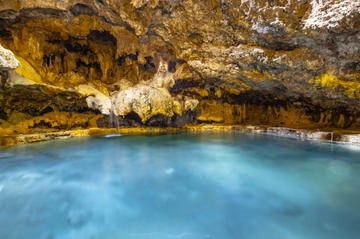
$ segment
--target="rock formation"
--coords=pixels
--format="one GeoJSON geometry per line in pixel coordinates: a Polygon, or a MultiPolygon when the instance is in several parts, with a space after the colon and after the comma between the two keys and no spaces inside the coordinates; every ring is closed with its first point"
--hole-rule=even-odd
{"type": "MultiPolygon", "coordinates": [[[[0,0],[0,43],[15,54],[22,65],[7,76],[7,82],[0,91],[0,130],[20,130],[16,125],[26,122],[27,130],[34,129],[55,130],[66,128],[98,126],[109,127],[106,122],[113,113],[123,125],[143,125],[180,126],[191,123],[208,123],[281,126],[306,129],[334,128],[358,129],[360,125],[360,1],[348,0],[208,0],[62,0],[0,0]],[[56,121],[54,115],[68,119],[66,124],[56,121]],[[81,123],[75,123],[81,118],[81,123]]],[[[0,63],[3,68],[3,54],[0,53],[0,63]]],[[[16,61],[10,68],[17,66],[16,61]]]]}
{"type": "Polygon", "coordinates": [[[18,60],[16,59],[14,55],[11,51],[4,48],[0,45],[0,70],[5,71],[14,70],[20,66],[20,64],[18,60]]]}

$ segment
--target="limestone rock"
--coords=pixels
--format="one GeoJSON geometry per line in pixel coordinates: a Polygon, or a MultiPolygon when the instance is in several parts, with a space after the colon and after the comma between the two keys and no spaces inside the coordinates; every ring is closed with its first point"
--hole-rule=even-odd
{"type": "Polygon", "coordinates": [[[140,8],[144,6],[146,4],[150,6],[156,6],[158,4],[159,0],[131,0],[131,4],[136,8],[140,8]]]}
{"type": "Polygon", "coordinates": [[[111,102],[110,98],[94,88],[88,85],[80,85],[77,87],[77,91],[81,94],[87,96],[86,101],[89,107],[94,109],[98,109],[102,114],[109,115],[111,110],[111,102]]]}
{"type": "Polygon", "coordinates": [[[360,13],[360,2],[352,0],[341,0],[343,1],[335,0],[329,0],[325,1],[311,0],[311,11],[310,15],[304,20],[305,28],[316,29],[318,28],[336,30],[334,29],[344,28],[347,24],[347,28],[348,27],[357,20],[351,19],[358,17],[360,13]]]}
{"type": "Polygon", "coordinates": [[[6,82],[6,87],[10,88],[19,85],[32,85],[37,84],[33,81],[23,77],[20,75],[15,71],[11,71],[7,74],[9,74],[9,76],[6,82]]]}
{"type": "Polygon", "coordinates": [[[20,66],[20,62],[16,59],[14,55],[11,51],[4,48],[0,45],[0,70],[4,70],[8,71],[9,70],[13,70],[19,67],[20,66]]]}
{"type": "Polygon", "coordinates": [[[193,111],[194,111],[199,104],[199,101],[190,97],[181,95],[177,95],[179,96],[176,96],[174,100],[175,100],[177,106],[175,107],[179,110],[173,111],[181,116],[182,112],[193,111]],[[176,112],[180,112],[181,113],[178,113],[176,112]]]}
{"type": "Polygon", "coordinates": [[[188,97],[186,97],[184,103],[184,108],[183,106],[184,111],[191,111],[195,110],[199,103],[199,101],[195,99],[192,99],[188,97]]]}
{"type": "Polygon", "coordinates": [[[115,97],[114,104],[114,111],[115,115],[125,116],[131,112],[135,112],[142,120],[144,122],[151,118],[153,116],[160,114],[171,118],[174,114],[173,109],[173,100],[170,94],[164,89],[158,88],[151,86],[139,85],[132,88],[122,91],[115,97]]]}

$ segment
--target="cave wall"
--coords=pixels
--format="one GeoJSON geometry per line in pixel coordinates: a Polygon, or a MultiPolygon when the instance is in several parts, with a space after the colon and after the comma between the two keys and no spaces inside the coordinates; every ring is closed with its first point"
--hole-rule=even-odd
{"type": "MultiPolygon", "coordinates": [[[[120,121],[125,125],[177,125],[181,117],[180,123],[255,124],[301,128],[359,128],[360,121],[360,2],[348,0],[311,1],[277,0],[260,1],[254,0],[135,0],[127,1],[105,0],[66,0],[62,1],[26,0],[0,0],[0,43],[15,54],[21,65],[12,76],[14,83],[3,84],[0,95],[2,121],[7,122],[15,114],[25,114],[27,120],[33,117],[41,117],[50,113],[83,115],[88,121],[80,127],[88,127],[93,117],[103,118],[111,117],[100,115],[105,105],[128,110],[115,110],[120,121]],[[148,86],[154,90],[144,90],[145,100],[137,100],[131,92],[146,88],[138,86],[148,86]],[[80,91],[79,86],[88,85],[99,93],[80,91]],[[146,115],[146,119],[135,120],[131,116],[134,112],[138,115],[146,115]],[[131,99],[118,101],[114,100],[120,94],[131,99]],[[29,79],[33,84],[22,84],[19,78],[29,79]],[[99,98],[100,93],[102,98],[108,97],[111,103],[104,103],[99,98]],[[171,100],[163,100],[169,93],[171,100]],[[86,99],[91,95],[96,97],[92,100],[86,99]],[[164,94],[157,89],[166,90],[164,94]],[[158,101],[166,103],[159,106],[158,101]]],[[[106,125],[103,120],[98,120],[98,125],[106,125]]]]}

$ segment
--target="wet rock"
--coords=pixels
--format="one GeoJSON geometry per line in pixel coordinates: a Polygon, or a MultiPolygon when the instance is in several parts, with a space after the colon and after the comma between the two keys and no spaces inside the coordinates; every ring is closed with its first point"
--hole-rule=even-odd
{"type": "Polygon", "coordinates": [[[184,112],[183,111],[182,115],[177,115],[176,113],[172,119],[171,126],[176,127],[182,127],[188,124],[194,124],[198,123],[198,118],[200,115],[201,114],[200,111],[192,110],[188,110],[184,112]]]}
{"type": "Polygon", "coordinates": [[[145,125],[149,126],[166,127],[171,126],[171,118],[167,116],[160,114],[156,115],[155,115],[148,119],[145,123],[145,125]]]}
{"type": "Polygon", "coordinates": [[[144,125],[141,118],[140,118],[138,114],[134,112],[131,112],[124,116],[111,115],[102,117],[97,120],[97,126],[101,128],[108,128],[127,127],[135,127],[142,126],[144,125]]]}
{"type": "Polygon", "coordinates": [[[189,111],[184,112],[180,115],[175,113],[171,118],[167,116],[160,114],[151,117],[144,123],[141,118],[135,112],[131,112],[125,116],[114,116],[115,118],[111,120],[109,116],[105,116],[100,118],[96,121],[98,127],[103,128],[129,127],[139,127],[143,126],[160,127],[182,127],[188,124],[194,124],[198,122],[197,119],[200,114],[200,111],[193,111],[189,110],[189,111]],[[112,121],[117,121],[114,125],[112,121]]]}
{"type": "Polygon", "coordinates": [[[352,135],[346,135],[342,136],[342,140],[340,141],[346,142],[352,144],[356,144],[360,145],[360,134],[356,134],[352,135]]]}

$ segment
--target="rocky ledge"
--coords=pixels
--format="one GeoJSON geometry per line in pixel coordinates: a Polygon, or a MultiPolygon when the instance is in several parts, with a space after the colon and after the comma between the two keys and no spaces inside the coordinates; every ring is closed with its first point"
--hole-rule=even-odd
{"type": "Polygon", "coordinates": [[[313,140],[318,141],[323,141],[333,143],[340,143],[354,145],[360,145],[360,131],[322,131],[318,130],[314,131],[313,130],[295,129],[280,127],[253,126],[234,125],[230,126],[212,125],[199,125],[201,126],[186,127],[191,132],[221,132],[238,131],[246,133],[264,134],[266,135],[277,136],[287,138],[291,138],[300,140],[311,141],[313,140]]]}
{"type": "Polygon", "coordinates": [[[110,128],[106,129],[102,128],[92,128],[85,130],[76,130],[57,132],[51,132],[31,134],[24,134],[8,136],[0,136],[0,148],[12,146],[21,144],[38,142],[59,139],[63,139],[82,136],[105,135],[113,136],[114,135],[154,135],[167,133],[190,133],[194,132],[199,133],[227,133],[236,132],[268,135],[296,139],[306,141],[317,141],[352,145],[360,147],[360,131],[356,132],[342,131],[329,132],[317,131],[312,131],[300,129],[295,129],[279,127],[251,126],[235,125],[228,126],[219,125],[194,125],[194,126],[158,128],[160,127],[132,127],[110,128]]]}

